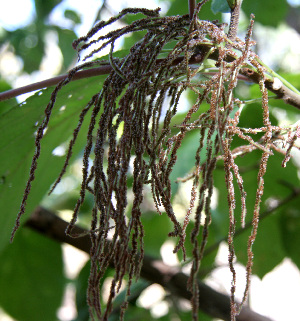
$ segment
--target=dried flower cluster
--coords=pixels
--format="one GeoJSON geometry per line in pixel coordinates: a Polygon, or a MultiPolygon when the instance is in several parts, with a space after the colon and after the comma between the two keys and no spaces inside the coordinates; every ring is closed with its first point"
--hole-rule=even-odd
{"type": "MultiPolygon", "coordinates": [[[[52,189],[59,183],[66,170],[77,138],[86,115],[91,112],[86,144],[84,148],[81,191],[67,232],[70,236],[87,193],[91,193],[94,198],[90,232],[92,242],[91,257],[91,270],[88,293],[91,317],[106,321],[112,308],[113,299],[121,287],[124,276],[128,275],[128,296],[133,278],[138,277],[143,257],[143,231],[141,205],[143,198],[143,188],[147,183],[151,188],[154,203],[159,212],[162,207],[173,224],[173,230],[168,235],[178,239],[174,252],[182,250],[185,256],[184,241],[193,242],[193,262],[188,286],[192,293],[193,318],[197,320],[198,302],[197,274],[207,240],[211,218],[210,206],[213,189],[213,172],[219,159],[223,159],[228,196],[230,226],[228,236],[230,268],[233,274],[232,291],[232,320],[238,313],[240,308],[234,300],[236,278],[233,263],[235,253],[233,242],[236,224],[235,203],[237,196],[242,200],[241,219],[244,225],[246,213],[246,195],[239,169],[235,162],[237,156],[259,148],[262,152],[258,176],[256,200],[253,216],[253,228],[248,244],[247,284],[242,304],[246,299],[249,287],[253,258],[252,246],[256,236],[259,219],[260,204],[264,186],[264,177],[268,160],[278,136],[273,134],[282,129],[272,126],[269,119],[268,94],[264,84],[266,70],[256,61],[256,55],[249,49],[253,44],[250,39],[253,25],[252,19],[245,41],[228,39],[222,24],[197,20],[197,14],[205,1],[198,3],[194,17],[191,21],[188,16],[159,17],[158,10],[134,9],[123,10],[119,15],[105,22],[101,21],[84,37],[78,39],[74,44],[79,53],[93,45],[97,47],[83,59],[91,58],[105,47],[110,46],[109,63],[98,59],[85,62],[70,71],[67,78],[56,87],[45,110],[45,118],[38,130],[36,138],[36,150],[20,211],[13,234],[17,230],[21,216],[24,212],[40,153],[42,139],[49,122],[57,94],[62,87],[68,84],[78,70],[108,63],[114,68],[105,81],[101,89],[82,110],[71,140],[63,169],[52,189]],[[190,203],[183,223],[179,222],[172,207],[170,174],[177,160],[177,153],[188,131],[199,131],[199,145],[195,157],[195,169],[190,177],[193,181],[190,203]],[[246,129],[238,127],[243,105],[234,95],[240,69],[245,66],[251,66],[260,76],[264,127],[257,129],[246,129]],[[144,37],[132,47],[127,57],[117,58],[113,56],[115,40],[135,31],[145,31],[144,37]],[[170,121],[176,113],[181,95],[191,89],[197,96],[181,124],[177,124],[175,133],[170,121]],[[115,262],[115,273],[105,311],[101,308],[99,283],[111,261],[115,262]],[[146,17],[124,27],[95,38],[99,31],[126,15],[140,13],[146,17]],[[215,59],[217,70],[204,80],[199,77],[199,70],[208,58],[215,59]],[[128,205],[128,175],[133,165],[133,203],[128,205]],[[186,240],[185,230],[190,220],[193,207],[195,224],[190,240],[186,240]],[[237,134],[246,144],[232,150],[231,143],[237,134]],[[211,107],[195,119],[195,115],[204,101],[211,107]],[[249,134],[264,132],[263,136],[257,142],[249,134]],[[175,39],[176,45],[165,54],[164,48],[175,39]],[[199,152],[206,148],[206,159],[201,159],[199,152]],[[238,183],[239,193],[234,190],[234,180],[238,183]],[[113,237],[108,240],[109,232],[113,237]],[[159,58],[163,52],[165,58],[159,58]],[[165,97],[169,97],[167,105],[165,97]]],[[[122,320],[127,303],[124,302],[121,313],[122,320]]]]}

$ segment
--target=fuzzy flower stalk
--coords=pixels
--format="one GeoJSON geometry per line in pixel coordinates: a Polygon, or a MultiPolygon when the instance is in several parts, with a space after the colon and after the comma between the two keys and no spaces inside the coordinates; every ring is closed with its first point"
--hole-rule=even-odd
{"type": "MultiPolygon", "coordinates": [[[[85,135],[86,141],[83,151],[81,189],[66,233],[74,237],[81,237],[72,232],[81,207],[89,193],[95,202],[91,214],[89,234],[92,242],[91,253],[91,267],[88,290],[88,302],[92,320],[107,320],[113,308],[113,300],[127,277],[127,298],[133,281],[139,275],[144,253],[143,238],[145,233],[142,221],[142,206],[145,186],[151,191],[153,202],[159,214],[167,216],[172,223],[173,228],[168,235],[176,240],[175,252],[181,251],[186,259],[185,242],[191,242],[193,246],[193,255],[188,287],[192,294],[193,319],[197,320],[199,296],[197,282],[197,276],[209,234],[209,227],[212,219],[210,207],[214,184],[213,175],[217,162],[223,162],[228,199],[229,227],[228,235],[229,253],[229,265],[233,275],[231,298],[232,321],[241,309],[235,302],[236,275],[233,262],[235,253],[233,240],[235,231],[237,210],[235,204],[238,196],[242,205],[240,219],[245,225],[246,207],[246,195],[242,177],[234,159],[240,155],[259,149],[262,153],[258,175],[257,193],[253,216],[253,227],[248,243],[247,283],[242,304],[247,299],[253,258],[252,246],[257,233],[260,205],[268,159],[272,152],[273,127],[269,121],[268,95],[265,85],[265,70],[251,49],[254,44],[251,38],[253,18],[244,41],[226,34],[222,23],[198,20],[197,15],[206,1],[201,1],[196,7],[191,20],[190,15],[159,17],[159,9],[153,10],[129,8],[122,11],[115,17],[98,23],[84,36],[73,43],[82,63],[70,71],[65,79],[57,85],[45,110],[45,117],[37,132],[35,143],[36,148],[22,202],[12,237],[20,224],[20,218],[24,213],[41,150],[41,143],[51,118],[57,95],[62,87],[67,85],[79,71],[109,64],[112,69],[99,91],[94,93],[87,105],[83,107],[69,144],[64,166],[50,192],[59,184],[69,164],[73,148],[79,135],[85,135]],[[234,96],[241,69],[246,66],[259,73],[264,126],[262,137],[257,141],[238,126],[244,104],[234,96]],[[197,132],[199,136],[199,145],[195,154],[195,165],[188,178],[192,180],[191,200],[183,221],[179,220],[172,205],[171,174],[177,161],[178,152],[182,143],[190,132],[197,132]],[[142,39],[134,44],[125,56],[119,58],[114,54],[115,42],[129,34],[144,31],[142,39]],[[99,284],[112,260],[114,263],[115,271],[106,305],[102,302],[99,284]],[[143,14],[143,18],[121,28],[103,34],[102,30],[129,14],[143,14]],[[186,92],[193,92],[195,99],[191,106],[185,106],[186,113],[182,123],[174,123],[174,117],[182,103],[181,99],[186,92]],[[208,73],[206,77],[200,76],[208,59],[214,62],[214,72],[208,73]],[[107,47],[111,50],[106,60],[97,58],[97,54],[107,47]],[[186,239],[186,228],[192,219],[195,223],[190,239],[186,239]],[[244,142],[238,150],[231,147],[234,136],[239,138],[244,142]],[[87,132],[81,132],[82,123],[88,117],[89,126],[87,132]],[[133,196],[129,202],[129,189],[133,196]],[[233,187],[237,182],[238,190],[233,187]]],[[[127,305],[126,299],[119,314],[122,321],[127,305]]]]}

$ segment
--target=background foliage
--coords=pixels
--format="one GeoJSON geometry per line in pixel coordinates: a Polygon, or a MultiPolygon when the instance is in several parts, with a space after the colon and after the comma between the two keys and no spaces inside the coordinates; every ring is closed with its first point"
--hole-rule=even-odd
{"type": "MultiPolygon", "coordinates": [[[[76,321],[89,320],[85,301],[85,289],[88,276],[88,265],[84,267],[75,280],[67,280],[64,275],[62,251],[60,245],[27,229],[19,231],[13,244],[9,245],[9,239],[21,199],[34,149],[34,135],[38,125],[43,117],[43,110],[49,99],[52,88],[48,88],[35,94],[19,106],[15,98],[0,103],[0,126],[1,130],[0,143],[0,268],[0,307],[17,320],[40,320],[41,314],[44,320],[57,320],[57,310],[61,305],[65,287],[70,281],[77,289],[76,303],[78,314],[76,321]]],[[[59,95],[43,144],[37,175],[39,179],[35,181],[27,209],[28,216],[38,204],[44,204],[55,211],[72,210],[74,206],[74,195],[79,189],[79,179],[76,170],[81,155],[84,136],[76,145],[73,157],[74,164],[71,168],[59,191],[49,198],[43,198],[59,172],[64,160],[59,151],[64,149],[81,110],[89,99],[100,87],[104,77],[98,77],[74,82],[63,88],[59,95]]],[[[13,77],[19,77],[21,73],[29,74],[39,69],[47,49],[47,35],[52,31],[56,36],[56,44],[61,51],[62,62],[58,73],[64,72],[75,63],[76,55],[70,44],[77,36],[75,31],[81,20],[80,12],[69,9],[64,10],[65,21],[70,28],[60,26],[51,21],[51,15],[62,1],[55,0],[49,1],[35,0],[35,17],[25,28],[9,31],[1,28],[0,38],[2,54],[11,53],[22,60],[22,71],[13,77]]],[[[255,257],[253,270],[261,279],[285,258],[290,258],[300,269],[300,198],[298,197],[280,208],[264,219],[259,226],[259,233],[254,246],[255,257]]],[[[300,10],[300,6],[293,7],[285,0],[272,0],[258,1],[244,0],[242,8],[245,15],[241,23],[241,35],[245,29],[250,13],[255,13],[257,30],[267,30],[275,33],[283,27],[292,26],[298,32],[294,17],[300,10]]],[[[266,212],[271,202],[280,201],[292,193],[293,188],[299,188],[299,164],[290,162],[285,169],[280,166],[283,156],[276,153],[270,160],[265,180],[265,192],[263,200],[262,213],[266,212]]],[[[224,173],[220,164],[220,169],[215,172],[215,187],[218,192],[208,244],[208,248],[226,237],[228,229],[226,190],[224,180],[224,173]]],[[[145,243],[146,253],[159,258],[161,245],[166,241],[169,230],[169,221],[163,216],[159,218],[150,206],[145,211],[143,222],[146,230],[145,243]]],[[[238,160],[238,165],[244,169],[243,177],[247,190],[249,214],[253,205],[258,166],[259,152],[254,152],[238,160]]],[[[191,135],[183,143],[179,151],[180,165],[175,167],[174,176],[184,176],[193,166],[195,161],[192,150],[196,148],[198,137],[191,135]]],[[[273,99],[269,102],[272,109],[272,124],[283,123],[289,124],[299,119],[299,113],[295,108],[286,105],[281,101],[273,99]]],[[[299,62],[292,61],[290,68],[275,57],[269,60],[284,77],[299,89],[300,85],[299,62]]],[[[261,107],[256,101],[245,108],[241,120],[248,127],[260,127],[262,123],[261,107]]],[[[154,319],[148,309],[142,309],[134,299],[128,311],[128,321],[137,318],[147,320],[154,319]]],[[[168,6],[167,15],[187,14],[188,10],[187,0],[160,1],[168,6]]],[[[254,99],[260,95],[258,86],[241,84],[237,89],[237,95],[242,99],[254,99]]],[[[242,264],[246,263],[245,245],[249,230],[239,235],[236,244],[237,258],[242,264]]],[[[215,5],[213,14],[210,1],[200,13],[200,19],[211,20],[224,18],[215,5]]],[[[201,268],[203,277],[216,267],[215,257],[218,250],[214,250],[211,254],[206,256],[201,268]]],[[[174,308],[170,303],[168,313],[159,320],[171,320],[175,313],[182,320],[189,320],[190,316],[186,311],[174,308]]],[[[174,201],[178,203],[178,208],[185,206],[183,193],[184,185],[173,183],[174,201]]],[[[80,215],[80,222],[84,226],[92,205],[87,201],[80,215]]],[[[107,3],[96,16],[105,17],[113,11],[107,3]]],[[[136,285],[136,293],[141,293],[149,284],[142,280],[136,285]]],[[[0,91],[8,90],[11,79],[1,79],[0,91]]],[[[129,36],[123,45],[126,50],[138,39],[133,39],[129,36]]],[[[261,33],[255,31],[254,36],[259,43],[257,48],[264,40],[261,33]]],[[[176,115],[179,123],[185,113],[176,115]]],[[[211,320],[206,316],[202,316],[201,320],[211,320]]],[[[273,52],[267,53],[272,58],[273,52]]],[[[188,253],[192,250],[187,246],[188,253]]],[[[110,277],[109,271],[105,277],[110,277]]]]}

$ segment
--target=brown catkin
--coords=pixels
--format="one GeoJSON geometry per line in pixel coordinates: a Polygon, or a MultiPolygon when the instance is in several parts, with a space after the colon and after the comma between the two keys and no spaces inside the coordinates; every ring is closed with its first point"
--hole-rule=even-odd
{"type": "MultiPolygon", "coordinates": [[[[279,134],[271,135],[282,129],[271,125],[269,118],[268,95],[265,86],[265,70],[251,49],[252,19],[244,42],[234,36],[227,37],[222,24],[206,21],[199,21],[196,16],[206,0],[199,2],[191,21],[189,16],[158,17],[159,10],[128,8],[115,17],[98,23],[84,36],[74,41],[73,46],[79,52],[93,48],[83,59],[95,58],[96,54],[110,45],[110,62],[112,70],[102,85],[101,90],[93,95],[88,103],[82,110],[70,141],[64,165],[50,192],[58,185],[66,171],[86,114],[90,117],[83,154],[82,180],[80,192],[67,232],[70,236],[79,237],[71,233],[87,194],[91,194],[94,199],[90,225],[91,249],[91,268],[88,289],[88,302],[92,320],[107,320],[113,308],[113,301],[127,275],[126,298],[130,295],[130,287],[134,278],[139,276],[144,254],[143,241],[142,205],[145,185],[149,185],[156,209],[161,215],[163,210],[174,226],[168,235],[178,240],[173,252],[181,250],[186,258],[184,242],[191,242],[193,246],[193,256],[188,287],[192,294],[193,320],[197,320],[199,301],[197,276],[209,236],[209,227],[212,219],[211,204],[214,183],[213,174],[218,160],[224,160],[224,171],[228,196],[229,216],[228,244],[229,248],[229,264],[232,275],[231,302],[231,317],[233,321],[241,308],[235,304],[236,273],[234,267],[235,252],[234,248],[236,199],[238,194],[241,202],[241,220],[244,225],[246,212],[246,195],[243,179],[234,158],[257,149],[262,150],[253,218],[253,227],[248,243],[247,283],[242,304],[246,301],[249,290],[253,259],[252,246],[258,231],[259,212],[267,163],[279,134]],[[177,162],[182,143],[191,130],[199,132],[199,144],[195,156],[195,169],[185,180],[193,178],[190,202],[183,223],[178,220],[172,202],[171,175],[177,162]],[[239,128],[239,118],[242,111],[242,104],[234,95],[240,69],[249,64],[259,73],[264,127],[257,129],[239,128]],[[114,58],[114,43],[131,32],[145,31],[144,37],[133,46],[124,58],[114,58]],[[115,270],[106,306],[101,306],[101,290],[99,283],[106,270],[113,263],[115,270]],[[97,37],[97,33],[127,15],[140,13],[146,16],[130,24],[97,37]],[[186,91],[192,91],[196,97],[180,124],[174,124],[174,119],[186,91]],[[198,69],[208,57],[214,57],[218,70],[205,79],[200,78],[198,69]],[[245,144],[233,149],[231,145],[234,136],[238,136],[245,144]],[[195,223],[189,239],[186,239],[186,228],[192,219],[195,223]],[[246,133],[255,134],[260,131],[265,131],[264,137],[257,141],[246,133]],[[174,40],[175,44],[167,53],[162,50],[174,40]],[[209,104],[209,109],[201,109],[203,104],[209,104]],[[233,188],[236,180],[239,193],[233,188]],[[205,157],[199,155],[203,149],[206,153],[205,157]],[[129,198],[129,188],[132,192],[129,198]]],[[[35,143],[36,147],[19,214],[12,234],[12,239],[20,224],[20,218],[24,214],[27,200],[34,179],[41,148],[41,141],[48,126],[59,90],[70,82],[75,74],[82,69],[104,64],[100,59],[84,63],[71,70],[66,79],[60,82],[54,90],[45,111],[45,117],[37,132],[35,143]]],[[[291,137],[285,164],[299,131],[291,137]]],[[[126,301],[121,306],[121,321],[128,305],[126,301]]]]}

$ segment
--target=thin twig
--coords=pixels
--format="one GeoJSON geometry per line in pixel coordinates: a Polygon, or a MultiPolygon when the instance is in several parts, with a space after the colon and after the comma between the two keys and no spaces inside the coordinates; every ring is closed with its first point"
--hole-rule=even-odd
{"type": "Polygon", "coordinates": [[[189,14],[190,20],[192,20],[194,13],[196,4],[194,3],[197,1],[193,0],[188,0],[189,6],[189,14]]]}
{"type": "MultiPolygon", "coordinates": [[[[39,82],[0,93],[0,101],[2,101],[19,96],[20,95],[52,86],[56,85],[68,76],[65,74],[39,82]]],[[[276,94],[277,98],[282,100],[286,103],[299,109],[300,109],[300,95],[299,95],[288,88],[282,83],[280,87],[275,86],[273,81],[269,79],[266,79],[265,84],[266,88],[275,94],[276,94]]],[[[110,65],[102,65],[104,66],[79,71],[75,74],[72,80],[77,80],[106,74],[110,73],[112,69],[110,65]]],[[[239,71],[241,75],[245,76],[245,79],[254,83],[259,83],[259,77],[258,73],[248,68],[243,68],[239,71]]],[[[197,54],[190,59],[190,63],[193,64],[197,63],[199,54],[197,54]]],[[[210,59],[217,60],[219,55],[215,52],[208,57],[210,59]]],[[[226,60],[233,61],[234,57],[229,56],[226,60]]],[[[174,63],[180,63],[183,58],[181,59],[177,59],[174,63]]],[[[157,63],[163,62],[163,59],[158,59],[157,63]]]]}
{"type": "MultiPolygon", "coordinates": [[[[0,93],[0,101],[2,101],[19,96],[20,95],[45,88],[57,85],[61,81],[67,77],[67,73],[56,77],[47,79],[43,81],[38,82],[25,86],[10,90],[0,93]]],[[[112,69],[110,65],[105,65],[100,67],[84,70],[78,71],[74,76],[72,80],[77,80],[101,75],[108,74],[112,69]]]]}

